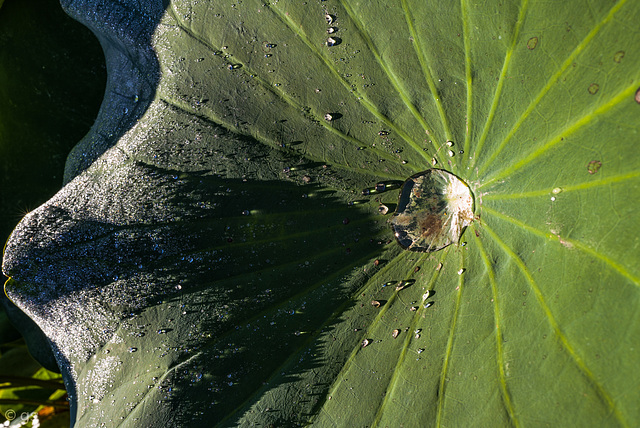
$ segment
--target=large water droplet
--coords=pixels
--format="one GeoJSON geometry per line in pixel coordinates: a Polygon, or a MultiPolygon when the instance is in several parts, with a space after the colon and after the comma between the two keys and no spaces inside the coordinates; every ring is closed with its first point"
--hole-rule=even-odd
{"type": "Polygon", "coordinates": [[[395,236],[399,244],[407,250],[423,252],[437,251],[459,240],[464,230],[473,221],[473,197],[469,188],[464,182],[454,175],[446,171],[438,169],[431,169],[412,176],[402,186],[397,209],[390,221],[395,236]]]}

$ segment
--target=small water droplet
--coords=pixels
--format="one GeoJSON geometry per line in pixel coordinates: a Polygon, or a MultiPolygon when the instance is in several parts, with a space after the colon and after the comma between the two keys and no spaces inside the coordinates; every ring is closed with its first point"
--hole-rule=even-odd
{"type": "Polygon", "coordinates": [[[452,151],[454,150],[449,150],[448,152],[448,156],[451,157],[452,157],[456,154],[452,151]]]}
{"type": "Polygon", "coordinates": [[[165,329],[159,329],[157,332],[157,334],[164,334],[168,331],[165,329]]]}
{"type": "Polygon", "coordinates": [[[372,300],[374,301],[371,301],[371,305],[376,308],[379,308],[381,306],[381,302],[376,300],[372,300]]]}
{"type": "Polygon", "coordinates": [[[325,14],[325,19],[328,25],[332,24],[335,21],[336,17],[334,15],[326,14],[325,14]]]}
{"type": "Polygon", "coordinates": [[[242,210],[242,215],[246,216],[250,215],[250,211],[248,210],[244,210],[243,212],[242,210]]]}
{"type": "Polygon", "coordinates": [[[386,185],[383,183],[377,183],[375,187],[376,192],[384,192],[386,189],[386,185]]]}
{"type": "Polygon", "coordinates": [[[362,342],[362,346],[363,348],[369,345],[371,341],[368,339],[364,339],[362,342]]]}
{"type": "Polygon", "coordinates": [[[462,275],[466,270],[465,268],[461,268],[457,273],[458,275],[462,275]]]}
{"type": "Polygon", "coordinates": [[[392,337],[395,338],[397,338],[400,332],[400,330],[398,329],[394,329],[392,333],[392,337]]]}
{"type": "Polygon", "coordinates": [[[623,58],[624,58],[625,53],[626,52],[621,50],[615,53],[613,58],[614,62],[619,63],[620,63],[623,58]]]}
{"type": "Polygon", "coordinates": [[[433,166],[437,165],[437,160],[434,156],[431,160],[431,162],[433,166]]]}
{"type": "Polygon", "coordinates": [[[527,47],[530,51],[531,50],[535,49],[538,43],[538,37],[533,37],[529,39],[527,43],[527,47]]]}
{"type": "Polygon", "coordinates": [[[589,174],[594,174],[598,172],[602,165],[602,162],[598,160],[592,160],[594,161],[590,161],[587,166],[589,174]]]}
{"type": "Polygon", "coordinates": [[[385,215],[388,213],[389,209],[386,205],[382,204],[380,204],[378,208],[378,210],[379,214],[384,215],[385,215]]]}
{"type": "Polygon", "coordinates": [[[242,64],[228,64],[228,68],[229,70],[233,70],[238,69],[242,67],[242,64]]]}
{"type": "Polygon", "coordinates": [[[599,85],[595,83],[592,83],[588,88],[588,92],[593,95],[597,93],[599,89],[599,85]]]}
{"type": "Polygon", "coordinates": [[[134,347],[131,347],[127,350],[131,353],[136,352],[138,349],[134,347]]]}
{"type": "Polygon", "coordinates": [[[423,348],[418,348],[417,351],[418,354],[422,354],[420,353],[424,352],[425,349],[423,348]]]}
{"type": "Polygon", "coordinates": [[[340,44],[342,40],[340,38],[336,37],[329,37],[326,42],[327,46],[331,47],[340,44]]]}
{"type": "Polygon", "coordinates": [[[335,27],[330,27],[327,29],[327,33],[330,34],[332,34],[338,31],[339,30],[335,27]]]}
{"type": "Polygon", "coordinates": [[[333,115],[329,113],[327,113],[324,115],[324,119],[327,121],[332,121],[333,119],[333,115]]]}
{"type": "Polygon", "coordinates": [[[446,145],[450,147],[452,147],[454,145],[453,141],[450,141],[450,140],[446,142],[446,145]]]}
{"type": "Polygon", "coordinates": [[[554,194],[558,194],[562,192],[563,190],[562,188],[558,187],[557,187],[552,190],[553,195],[554,194]]]}
{"type": "Polygon", "coordinates": [[[270,49],[275,48],[277,45],[273,43],[265,43],[264,46],[265,48],[270,49]]]}

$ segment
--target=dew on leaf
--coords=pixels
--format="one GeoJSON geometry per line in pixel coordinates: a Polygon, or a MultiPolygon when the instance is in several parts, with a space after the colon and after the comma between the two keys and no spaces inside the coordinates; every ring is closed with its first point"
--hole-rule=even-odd
{"type": "Polygon", "coordinates": [[[379,214],[384,215],[386,215],[387,214],[389,210],[387,206],[383,204],[381,204],[378,208],[378,210],[379,214]]]}
{"type": "Polygon", "coordinates": [[[594,174],[598,172],[598,171],[602,165],[602,162],[598,160],[592,160],[594,161],[590,161],[587,166],[588,171],[590,174],[594,174]]]}
{"type": "Polygon", "coordinates": [[[621,50],[615,53],[613,58],[614,62],[619,63],[620,63],[623,58],[624,58],[625,53],[626,52],[621,50]]]}
{"type": "Polygon", "coordinates": [[[339,30],[335,27],[330,27],[327,29],[327,33],[330,34],[337,32],[339,30]]]}
{"type": "Polygon", "coordinates": [[[538,43],[538,37],[533,37],[529,39],[527,43],[527,47],[530,51],[531,50],[535,49],[538,43]]]}
{"type": "Polygon", "coordinates": [[[446,171],[438,169],[431,169],[412,176],[404,182],[401,190],[397,209],[390,221],[395,236],[399,244],[407,250],[423,252],[437,251],[459,240],[464,230],[473,221],[473,197],[469,188],[464,182],[454,175],[446,171]]]}
{"type": "Polygon", "coordinates": [[[397,338],[400,332],[400,330],[398,329],[394,329],[392,333],[392,337],[395,338],[397,338]]]}
{"type": "Polygon", "coordinates": [[[595,83],[592,83],[588,88],[588,92],[593,95],[597,93],[599,89],[599,85],[595,83]]]}
{"type": "Polygon", "coordinates": [[[450,140],[446,142],[446,144],[448,147],[452,147],[454,145],[453,141],[450,141],[450,140]]]}
{"type": "Polygon", "coordinates": [[[377,300],[373,300],[372,302],[371,300],[371,305],[376,308],[379,308],[381,306],[381,302],[377,300]]]}
{"type": "Polygon", "coordinates": [[[554,194],[558,194],[561,193],[563,189],[559,187],[557,187],[552,190],[553,195],[554,194]]]}
{"type": "Polygon", "coordinates": [[[368,339],[364,339],[362,342],[362,346],[363,348],[369,345],[370,344],[370,340],[368,339]]]}
{"type": "Polygon", "coordinates": [[[325,19],[327,23],[327,24],[331,24],[335,21],[336,17],[334,15],[326,14],[325,15],[325,19]]]}
{"type": "Polygon", "coordinates": [[[335,46],[341,43],[341,39],[337,37],[329,37],[326,42],[327,46],[331,47],[334,46],[335,46]]]}
{"type": "Polygon", "coordinates": [[[377,183],[375,187],[376,192],[384,192],[386,190],[386,186],[385,183],[377,183]]]}
{"type": "Polygon", "coordinates": [[[449,150],[448,153],[449,157],[452,157],[456,154],[451,150],[449,150]]]}

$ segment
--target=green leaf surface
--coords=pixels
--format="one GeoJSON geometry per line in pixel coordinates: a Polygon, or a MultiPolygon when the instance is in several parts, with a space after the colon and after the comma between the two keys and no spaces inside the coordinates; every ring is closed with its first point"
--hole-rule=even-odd
{"type": "Polygon", "coordinates": [[[55,348],[80,427],[107,421],[125,426],[193,425],[444,426],[631,426],[640,419],[638,358],[640,265],[636,215],[640,193],[640,151],[634,148],[640,123],[638,2],[571,1],[564,6],[531,0],[500,2],[355,1],[175,2],[142,6],[136,2],[62,2],[68,12],[92,28],[104,46],[109,74],[105,101],[92,132],[80,142],[67,162],[67,185],[49,201],[26,217],[11,236],[4,257],[7,295],[42,328],[55,348]],[[405,251],[395,242],[388,221],[404,179],[435,165],[464,179],[474,194],[475,217],[458,243],[432,253],[405,251]],[[379,214],[380,203],[391,209],[386,216],[379,214]]]}

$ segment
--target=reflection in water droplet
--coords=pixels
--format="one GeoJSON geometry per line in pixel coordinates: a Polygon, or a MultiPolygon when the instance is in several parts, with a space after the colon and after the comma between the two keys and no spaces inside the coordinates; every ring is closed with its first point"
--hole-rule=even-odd
{"type": "Polygon", "coordinates": [[[588,88],[588,92],[593,95],[597,93],[599,89],[599,85],[595,83],[592,83],[588,88]]]}
{"type": "Polygon", "coordinates": [[[615,53],[613,58],[614,62],[619,63],[620,63],[623,58],[624,58],[625,52],[626,51],[619,51],[615,53]]]}
{"type": "Polygon", "coordinates": [[[327,33],[330,34],[334,33],[339,30],[335,27],[330,27],[327,29],[327,33]]]}
{"type": "Polygon", "coordinates": [[[136,350],[138,349],[134,347],[130,347],[128,351],[131,353],[138,351],[136,350]]]}
{"type": "Polygon", "coordinates": [[[533,37],[529,39],[527,43],[527,47],[530,51],[531,50],[535,49],[538,43],[538,37],[533,37]]]}
{"type": "Polygon", "coordinates": [[[342,40],[340,38],[336,37],[329,37],[326,42],[327,46],[331,47],[340,44],[342,40]]]}
{"type": "Polygon", "coordinates": [[[326,14],[325,15],[325,19],[327,23],[328,24],[332,24],[335,20],[336,17],[334,15],[326,14]]]}
{"type": "Polygon", "coordinates": [[[446,171],[438,169],[431,169],[415,175],[406,180],[402,187],[396,212],[390,220],[391,225],[398,242],[403,248],[413,251],[426,252],[437,251],[459,240],[464,230],[473,221],[473,197],[469,188],[464,182],[454,175],[446,171]]]}
{"type": "Polygon", "coordinates": [[[452,157],[456,154],[451,150],[448,151],[448,156],[451,157],[452,157]]]}
{"type": "Polygon", "coordinates": [[[386,215],[387,214],[389,210],[387,206],[383,204],[381,204],[380,206],[379,204],[378,210],[379,214],[384,215],[386,215]]]}

